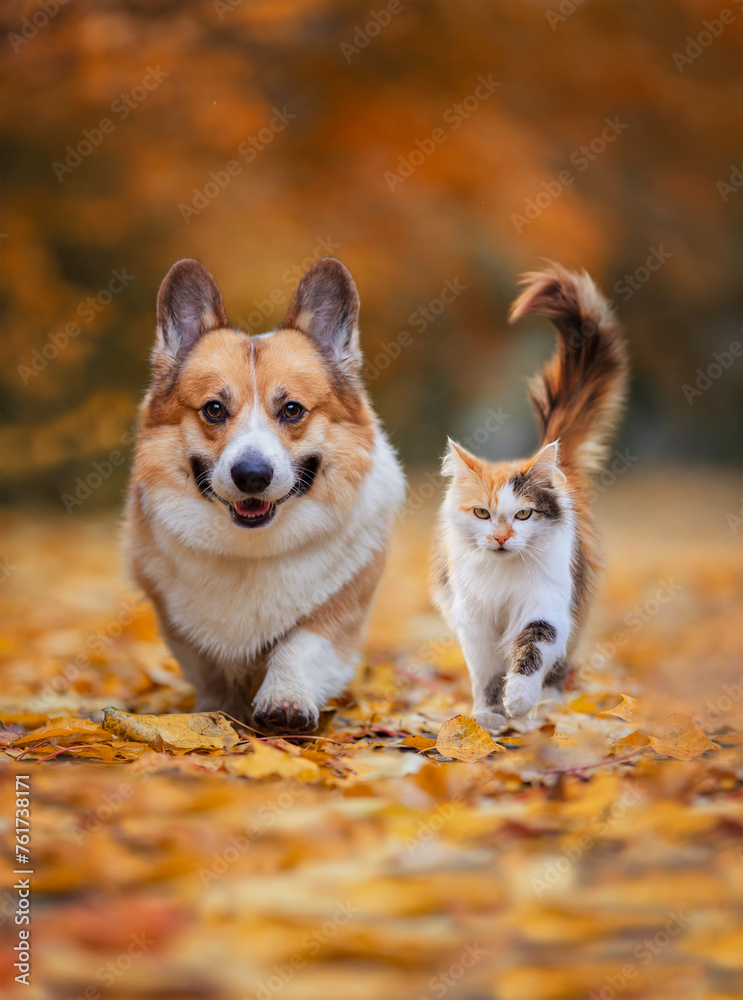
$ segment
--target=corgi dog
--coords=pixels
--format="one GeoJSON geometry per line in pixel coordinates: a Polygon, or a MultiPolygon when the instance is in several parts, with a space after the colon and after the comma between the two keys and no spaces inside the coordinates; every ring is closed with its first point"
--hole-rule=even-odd
{"type": "Polygon", "coordinates": [[[221,710],[269,732],[312,732],[325,701],[342,693],[355,673],[361,637],[383,565],[395,513],[405,495],[402,468],[375,415],[360,378],[359,297],[352,276],[338,260],[325,257],[310,268],[297,287],[284,322],[273,332],[251,336],[230,327],[216,280],[199,261],[186,259],[174,264],[159,289],[152,381],[140,409],[139,429],[124,526],[124,553],[134,578],[153,601],[165,641],[195,689],[195,711],[221,710]]]}
{"type": "Polygon", "coordinates": [[[450,480],[441,509],[432,576],[433,599],[460,641],[472,683],[474,720],[496,732],[506,724],[506,718],[526,715],[537,703],[543,686],[561,686],[590,603],[600,565],[599,541],[588,504],[592,474],[601,471],[606,439],[622,411],[628,380],[627,352],[610,307],[587,274],[578,275],[554,265],[523,277],[526,288],[511,308],[510,322],[530,313],[544,314],[556,325],[558,351],[529,385],[529,398],[539,426],[541,445],[536,454],[525,460],[495,463],[480,459],[450,439],[441,472],[450,480]]]}

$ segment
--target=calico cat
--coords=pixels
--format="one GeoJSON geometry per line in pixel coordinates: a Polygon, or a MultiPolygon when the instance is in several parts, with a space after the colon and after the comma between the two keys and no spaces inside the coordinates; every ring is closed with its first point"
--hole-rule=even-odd
{"type": "Polygon", "coordinates": [[[529,385],[528,395],[539,425],[541,447],[529,459],[495,464],[477,457],[450,439],[441,472],[450,479],[441,510],[432,578],[433,600],[459,638],[472,682],[474,719],[492,731],[504,727],[507,717],[523,716],[534,707],[544,686],[560,686],[568,670],[568,662],[585,619],[600,564],[599,542],[587,499],[591,491],[590,476],[601,470],[606,440],[621,413],[628,381],[627,352],[611,309],[587,274],[574,274],[557,265],[524,276],[525,290],[511,307],[510,322],[532,312],[549,317],[558,331],[558,350],[529,385]]]}

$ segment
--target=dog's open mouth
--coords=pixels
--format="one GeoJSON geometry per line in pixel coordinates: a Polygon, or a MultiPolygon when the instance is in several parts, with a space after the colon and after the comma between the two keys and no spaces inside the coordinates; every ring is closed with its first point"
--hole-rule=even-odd
{"type": "Polygon", "coordinates": [[[265,524],[274,517],[277,504],[255,498],[251,498],[230,505],[230,511],[234,522],[240,526],[253,527],[265,524]]]}
{"type": "MultiPolygon", "coordinates": [[[[249,498],[228,505],[233,523],[239,526],[251,528],[265,525],[273,520],[278,506],[290,498],[303,496],[311,489],[320,466],[320,456],[312,455],[307,458],[297,467],[295,484],[286,495],[275,501],[268,501],[257,498],[249,498]]],[[[223,504],[228,502],[217,496],[223,504]]]]}

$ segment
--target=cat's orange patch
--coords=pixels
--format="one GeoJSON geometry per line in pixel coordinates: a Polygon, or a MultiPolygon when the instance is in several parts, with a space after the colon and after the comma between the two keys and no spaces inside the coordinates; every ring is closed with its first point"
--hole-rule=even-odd
{"type": "Polygon", "coordinates": [[[457,452],[465,463],[466,467],[455,476],[454,483],[457,492],[460,510],[467,511],[475,507],[486,507],[492,509],[497,507],[499,496],[504,487],[508,486],[513,476],[525,471],[528,466],[515,462],[494,464],[457,448],[457,452]]]}

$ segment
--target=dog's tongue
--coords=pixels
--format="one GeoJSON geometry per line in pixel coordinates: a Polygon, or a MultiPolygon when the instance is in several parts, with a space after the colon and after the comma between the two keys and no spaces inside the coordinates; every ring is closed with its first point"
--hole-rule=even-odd
{"type": "Polygon", "coordinates": [[[252,498],[235,504],[235,508],[238,513],[243,516],[260,516],[267,513],[270,506],[270,502],[252,498]]]}

